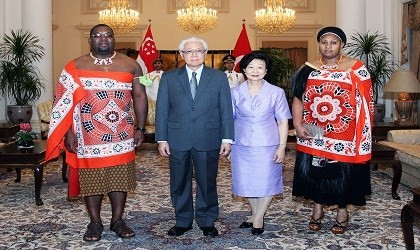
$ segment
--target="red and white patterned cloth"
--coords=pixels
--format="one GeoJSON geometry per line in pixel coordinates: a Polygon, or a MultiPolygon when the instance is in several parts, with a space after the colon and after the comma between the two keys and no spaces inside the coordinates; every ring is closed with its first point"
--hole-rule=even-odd
{"type": "Polygon", "coordinates": [[[369,74],[366,68],[361,61],[357,61],[351,69],[346,71],[338,70],[315,70],[309,76],[303,98],[304,107],[302,123],[316,125],[322,127],[324,131],[324,137],[307,140],[297,139],[297,149],[304,152],[337,161],[353,163],[360,163],[370,160],[371,156],[372,138],[371,134],[373,118],[372,86],[369,74]]]}
{"type": "Polygon", "coordinates": [[[64,69],[59,80],[56,98],[53,105],[47,147],[47,161],[57,156],[60,149],[63,145],[63,139],[66,132],[71,126],[78,140],[77,154],[67,152],[67,161],[72,168],[98,168],[114,166],[124,164],[134,160],[134,121],[131,103],[132,99],[131,95],[133,75],[126,72],[112,72],[77,70],[72,60],[64,69]]]}

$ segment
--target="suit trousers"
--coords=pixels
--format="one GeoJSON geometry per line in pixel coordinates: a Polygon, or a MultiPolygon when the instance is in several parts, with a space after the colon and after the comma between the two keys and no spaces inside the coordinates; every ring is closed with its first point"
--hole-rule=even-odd
{"type": "Polygon", "coordinates": [[[217,177],[219,156],[219,150],[205,151],[199,151],[193,149],[186,151],[180,151],[172,150],[169,158],[170,172],[170,190],[172,203],[175,210],[176,222],[176,226],[181,227],[187,227],[192,226],[194,216],[194,212],[192,192],[192,180],[195,179],[196,183],[196,191],[195,214],[196,223],[200,227],[209,227],[214,226],[214,222],[218,219],[219,212],[218,207],[218,198],[216,181],[217,177]]]}

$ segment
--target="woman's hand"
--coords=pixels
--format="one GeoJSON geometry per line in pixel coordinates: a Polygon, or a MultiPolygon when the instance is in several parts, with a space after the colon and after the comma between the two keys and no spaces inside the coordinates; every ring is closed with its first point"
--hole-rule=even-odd
{"type": "Polygon", "coordinates": [[[274,155],[273,160],[275,163],[284,163],[285,153],[286,146],[285,144],[281,144],[276,150],[274,155]]]}
{"type": "Polygon", "coordinates": [[[298,137],[302,139],[309,139],[313,138],[313,134],[312,136],[311,134],[304,126],[300,125],[301,126],[295,126],[296,133],[297,137],[298,137]]]}

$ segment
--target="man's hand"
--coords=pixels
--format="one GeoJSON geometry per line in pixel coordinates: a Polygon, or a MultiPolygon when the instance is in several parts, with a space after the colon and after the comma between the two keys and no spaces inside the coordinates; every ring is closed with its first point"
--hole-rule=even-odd
{"type": "Polygon", "coordinates": [[[69,152],[76,153],[77,151],[77,147],[78,143],[76,135],[74,133],[71,128],[66,132],[64,140],[65,146],[69,152]]]}
{"type": "Polygon", "coordinates": [[[166,142],[159,142],[158,145],[158,149],[161,155],[165,157],[168,157],[170,154],[169,144],[166,142]]]}
{"type": "Polygon", "coordinates": [[[229,143],[223,143],[222,142],[221,147],[219,154],[222,156],[228,156],[230,154],[231,150],[231,144],[229,143]]]}
{"type": "Polygon", "coordinates": [[[134,142],[136,147],[138,147],[142,145],[142,144],[145,140],[145,136],[143,132],[139,130],[136,130],[134,134],[134,142]]]}

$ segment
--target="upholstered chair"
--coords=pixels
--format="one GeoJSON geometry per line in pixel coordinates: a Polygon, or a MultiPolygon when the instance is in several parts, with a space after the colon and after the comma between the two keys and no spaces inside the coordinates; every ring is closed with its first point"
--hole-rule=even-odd
{"type": "Polygon", "coordinates": [[[49,125],[52,108],[52,100],[48,100],[37,105],[37,109],[40,120],[41,139],[47,139],[49,129],[49,125]]]}

